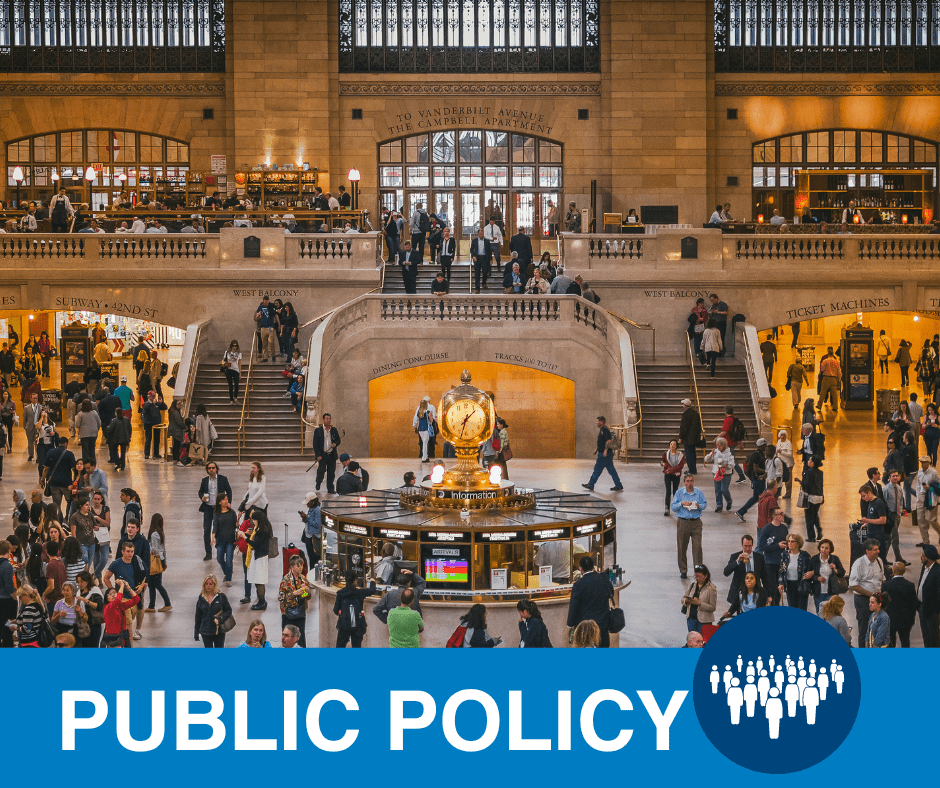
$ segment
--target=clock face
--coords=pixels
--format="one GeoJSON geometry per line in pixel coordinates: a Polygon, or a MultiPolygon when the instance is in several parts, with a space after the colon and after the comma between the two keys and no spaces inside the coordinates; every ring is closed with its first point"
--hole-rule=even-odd
{"type": "Polygon", "coordinates": [[[456,442],[474,442],[487,427],[487,415],[483,408],[476,402],[472,400],[459,400],[448,408],[445,418],[446,427],[456,442]]]}

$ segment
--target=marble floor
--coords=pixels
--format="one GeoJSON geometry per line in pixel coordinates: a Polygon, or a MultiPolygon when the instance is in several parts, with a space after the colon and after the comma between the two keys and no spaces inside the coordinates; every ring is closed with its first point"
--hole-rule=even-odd
{"type": "MultiPolygon", "coordinates": [[[[613,501],[618,509],[618,561],[632,584],[620,598],[628,621],[620,642],[625,647],[680,647],[685,641],[685,623],[679,611],[680,598],[687,587],[677,570],[674,519],[663,515],[663,484],[658,465],[617,464],[626,491],[612,494],[606,474],[597,484],[596,494],[613,501]]],[[[146,523],[154,512],[162,513],[166,526],[169,568],[163,580],[172,600],[173,611],[145,615],[142,639],[135,647],[196,647],[193,637],[193,615],[201,581],[207,572],[219,573],[216,562],[202,562],[202,523],[197,492],[204,471],[142,458],[141,431],[137,422],[127,472],[117,474],[105,463],[114,500],[121,487],[133,487],[142,497],[146,523]]],[[[852,411],[835,416],[826,411],[823,429],[827,432],[826,501],[820,513],[825,534],[835,542],[837,555],[849,559],[848,526],[858,515],[858,488],[865,479],[865,468],[880,464],[884,456],[885,434],[876,426],[874,411],[852,411]]],[[[314,486],[313,475],[305,472],[313,459],[266,465],[271,522],[282,540],[286,522],[289,539],[299,543],[301,524],[296,512],[303,506],[303,495],[314,486]]],[[[743,524],[730,513],[705,515],[704,558],[718,587],[721,612],[729,585],[721,571],[743,534],[755,532],[756,508],[743,524]]],[[[514,459],[510,464],[511,478],[519,485],[580,491],[594,464],[591,458],[559,461],[514,459]]],[[[0,494],[9,503],[16,487],[29,493],[36,483],[35,466],[27,463],[22,428],[16,428],[13,454],[5,455],[0,494]]],[[[367,458],[360,460],[369,471],[373,489],[400,486],[404,471],[422,472],[416,460],[367,458]]],[[[799,428],[783,385],[791,350],[783,341],[773,383],[779,392],[772,410],[774,427],[799,428]]],[[[919,567],[918,532],[906,517],[901,532],[902,554],[913,563],[907,577],[916,582],[919,567]]],[[[236,568],[230,599],[236,600],[238,627],[229,637],[230,644],[242,641],[251,613],[238,607],[242,572],[236,568]]],[[[276,642],[280,623],[273,566],[268,609],[262,616],[276,642]]],[[[248,462],[240,466],[221,467],[238,497],[247,486],[248,462]]],[[[738,506],[750,495],[748,486],[731,484],[732,496],[738,506]]],[[[793,529],[805,536],[802,512],[795,512],[793,529]]],[[[715,502],[711,482],[701,484],[712,508],[715,502]]],[[[317,627],[308,623],[309,645],[316,645],[317,627]]],[[[854,607],[847,598],[846,619],[854,626],[854,607]]],[[[883,388],[899,382],[890,378],[883,382],[879,375],[875,384],[883,388]]],[[[913,646],[922,644],[918,626],[912,633],[913,646]]],[[[104,459],[106,450],[99,447],[99,459],[104,459]]],[[[3,515],[4,526],[11,522],[9,515],[3,515]]],[[[309,615],[318,615],[314,602],[309,615]]]]}

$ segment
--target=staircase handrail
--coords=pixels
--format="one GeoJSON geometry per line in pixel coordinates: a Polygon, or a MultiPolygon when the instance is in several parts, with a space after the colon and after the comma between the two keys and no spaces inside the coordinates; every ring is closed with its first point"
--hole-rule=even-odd
{"type": "MultiPolygon", "coordinates": [[[[638,435],[637,448],[642,451],[643,440],[642,433],[642,424],[643,420],[642,409],[642,404],[639,397],[639,388],[636,376],[637,368],[635,350],[632,340],[627,332],[623,330],[629,343],[632,362],[633,391],[635,396],[637,418],[633,423],[629,423],[629,418],[625,418],[624,426],[612,425],[611,429],[623,429],[623,451],[622,458],[625,463],[629,463],[629,438],[631,429],[638,428],[638,435]]],[[[626,379],[625,382],[625,411],[629,417],[629,409],[627,405],[626,379]]],[[[625,344],[621,341],[621,348],[625,344]]],[[[621,353],[621,367],[623,362],[621,353]]]]}
{"type": "Polygon", "coordinates": [[[211,318],[189,325],[186,330],[184,343],[176,376],[176,384],[174,388],[174,398],[182,400],[182,413],[187,414],[191,412],[193,391],[197,375],[198,365],[208,354],[207,346],[200,346],[203,336],[203,330],[211,324],[211,318]],[[179,389],[182,393],[182,397],[177,397],[175,393],[179,389]]]}
{"type": "Polygon", "coordinates": [[[250,391],[253,384],[252,377],[253,361],[257,340],[258,333],[257,331],[252,334],[251,347],[248,364],[248,367],[243,389],[243,401],[240,420],[237,435],[237,464],[241,465],[241,458],[242,450],[245,440],[245,425],[249,410],[250,391]]]}
{"type": "Polygon", "coordinates": [[[772,436],[772,425],[769,412],[771,398],[770,387],[763,370],[763,361],[760,353],[759,342],[756,327],[751,324],[742,322],[737,324],[735,329],[736,335],[735,356],[743,360],[746,368],[755,416],[758,427],[759,436],[771,441],[772,436]],[[738,330],[743,341],[738,342],[737,334],[738,330]],[[760,374],[756,373],[760,369],[760,374]]]}
{"type": "Polygon", "coordinates": [[[693,393],[695,400],[695,406],[699,416],[702,427],[702,433],[704,436],[704,424],[700,402],[695,371],[695,357],[692,346],[691,339],[688,333],[686,332],[687,347],[690,373],[690,381],[692,385],[693,393]]]}
{"type": "Polygon", "coordinates": [[[608,314],[620,321],[628,324],[640,330],[647,330],[652,331],[652,360],[656,360],[656,332],[655,327],[648,323],[641,324],[615,313],[609,309],[604,308],[608,314]]]}

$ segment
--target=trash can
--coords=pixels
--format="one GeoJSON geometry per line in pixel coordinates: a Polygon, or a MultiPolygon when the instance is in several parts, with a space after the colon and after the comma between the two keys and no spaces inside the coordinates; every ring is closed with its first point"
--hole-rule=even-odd
{"type": "Polygon", "coordinates": [[[880,389],[876,391],[876,400],[877,418],[880,425],[891,419],[892,415],[898,410],[901,396],[900,389],[880,389]]]}
{"type": "Polygon", "coordinates": [[[47,389],[42,391],[42,404],[49,414],[51,421],[58,425],[62,420],[62,390],[58,389],[47,389]]]}

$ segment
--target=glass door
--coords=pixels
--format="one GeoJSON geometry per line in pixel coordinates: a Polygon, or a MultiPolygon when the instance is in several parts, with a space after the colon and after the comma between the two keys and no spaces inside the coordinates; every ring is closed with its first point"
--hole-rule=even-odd
{"type": "Polygon", "coordinates": [[[487,189],[484,195],[485,199],[484,216],[484,224],[488,223],[491,217],[495,219],[495,224],[499,227],[505,240],[508,244],[507,227],[507,209],[509,202],[508,195],[508,191],[497,191],[487,189]]]}
{"type": "Polygon", "coordinates": [[[469,252],[470,240],[476,236],[477,232],[482,226],[482,218],[483,196],[481,192],[473,192],[463,191],[461,195],[461,208],[459,220],[461,251],[461,256],[465,257],[469,252]]]}
{"type": "Polygon", "coordinates": [[[540,236],[540,229],[538,225],[537,206],[536,195],[529,193],[515,193],[515,199],[514,232],[522,231],[536,239],[540,236]]]}
{"type": "Polygon", "coordinates": [[[455,219],[455,196],[453,192],[435,192],[433,200],[433,211],[439,218],[442,226],[450,227],[452,236],[454,235],[455,219]]]}

